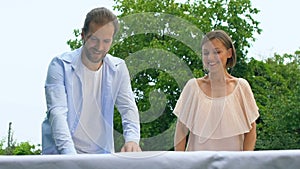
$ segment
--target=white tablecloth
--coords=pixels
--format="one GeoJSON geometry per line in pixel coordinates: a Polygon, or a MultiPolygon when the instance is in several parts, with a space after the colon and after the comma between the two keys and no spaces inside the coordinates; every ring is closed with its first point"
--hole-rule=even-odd
{"type": "Polygon", "coordinates": [[[242,152],[221,152],[209,151],[187,152],[161,151],[154,152],[124,153],[89,155],[91,154],[79,155],[56,155],[14,156],[0,156],[0,169],[118,169],[116,168],[125,169],[197,169],[195,168],[204,169],[267,169],[272,168],[281,169],[279,168],[288,169],[300,169],[300,150],[281,150],[279,151],[264,151],[242,152]]]}

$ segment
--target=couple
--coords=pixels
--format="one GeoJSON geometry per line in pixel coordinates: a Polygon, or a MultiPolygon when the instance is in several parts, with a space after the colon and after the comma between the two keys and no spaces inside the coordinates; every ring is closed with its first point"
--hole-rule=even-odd
{"type": "MultiPolygon", "coordinates": [[[[114,36],[119,28],[117,17],[107,9],[102,7],[91,10],[86,16],[82,32],[83,47],[76,50],[68,52],[54,58],[49,64],[45,87],[47,106],[47,113],[42,125],[42,154],[80,154],[84,153],[93,154],[114,153],[113,125],[114,105],[118,108],[122,118],[123,132],[125,143],[122,148],[121,152],[137,152],[142,150],[139,145],[140,135],[139,115],[131,87],[129,73],[124,60],[108,55],[114,36]]],[[[229,36],[224,31],[212,31],[205,36],[201,45],[204,66],[209,72],[207,76],[197,79],[191,79],[184,88],[174,110],[174,114],[178,117],[174,141],[175,149],[180,151],[189,150],[254,150],[256,135],[255,120],[259,117],[258,110],[250,86],[246,80],[231,76],[227,71],[227,67],[233,67],[236,62],[235,49],[229,36]],[[228,125],[224,129],[222,125],[228,125]]]]}

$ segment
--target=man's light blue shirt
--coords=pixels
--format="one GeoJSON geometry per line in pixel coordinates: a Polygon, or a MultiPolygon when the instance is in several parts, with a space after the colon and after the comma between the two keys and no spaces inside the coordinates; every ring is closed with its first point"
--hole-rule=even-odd
{"type": "MultiPolygon", "coordinates": [[[[45,91],[47,104],[47,116],[42,125],[42,154],[76,154],[72,137],[79,122],[79,119],[82,108],[82,100],[83,96],[82,89],[82,79],[83,79],[78,71],[81,57],[82,47],[71,52],[68,52],[54,58],[49,65],[45,87],[45,91]]],[[[130,78],[128,70],[124,60],[107,54],[103,60],[101,92],[101,95],[97,101],[102,105],[102,110],[101,112],[105,122],[104,127],[104,133],[103,138],[106,143],[105,146],[99,146],[97,152],[102,153],[110,153],[114,152],[113,124],[114,104],[118,109],[122,117],[123,133],[125,142],[132,141],[139,143],[140,135],[139,115],[130,83],[130,78]]]]}

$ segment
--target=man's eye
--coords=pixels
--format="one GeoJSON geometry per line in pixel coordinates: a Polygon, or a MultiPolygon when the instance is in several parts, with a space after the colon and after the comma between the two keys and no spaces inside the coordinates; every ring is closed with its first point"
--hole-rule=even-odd
{"type": "Polygon", "coordinates": [[[88,40],[89,40],[93,42],[97,42],[98,40],[98,38],[94,36],[90,36],[88,40]]]}
{"type": "Polygon", "coordinates": [[[90,37],[91,40],[96,41],[97,39],[98,38],[91,36],[93,37],[90,37]]]}

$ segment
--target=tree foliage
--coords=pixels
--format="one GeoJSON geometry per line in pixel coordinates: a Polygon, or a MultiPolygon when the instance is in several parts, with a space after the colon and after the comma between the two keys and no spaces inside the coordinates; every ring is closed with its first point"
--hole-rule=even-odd
{"type": "MultiPolygon", "coordinates": [[[[221,29],[227,32],[232,38],[237,51],[238,61],[236,67],[230,71],[234,76],[246,78],[252,87],[261,115],[258,121],[258,135],[257,150],[300,148],[299,135],[300,130],[299,113],[299,81],[299,50],[293,55],[286,54],[282,56],[277,55],[264,61],[260,61],[253,59],[247,60],[247,51],[254,39],[254,34],[260,34],[259,22],[252,18],[260,11],[253,7],[250,0],[203,0],[187,1],[183,3],[178,3],[173,0],[154,0],[150,1],[140,0],[115,0],[116,4],[113,8],[120,12],[119,18],[121,25],[120,31],[117,35],[110,53],[125,60],[131,76],[133,89],[141,118],[141,145],[143,150],[172,150],[174,125],[177,118],[171,113],[186,81],[194,77],[199,77],[204,75],[202,68],[201,53],[199,47],[203,34],[215,29],[221,29]]],[[[115,125],[116,150],[120,148],[122,141],[122,127],[119,115],[115,109],[115,125]]],[[[73,31],[77,39],[67,41],[72,50],[83,45],[79,37],[79,29],[73,31]]]]}
{"type": "MultiPolygon", "coordinates": [[[[182,3],[177,3],[173,0],[156,0],[152,1],[132,0],[116,0],[115,10],[122,12],[119,16],[121,25],[121,30],[116,39],[116,45],[112,48],[111,53],[126,60],[132,61],[128,58],[137,52],[149,49],[152,51],[159,49],[166,51],[161,53],[145,52],[138,54],[144,56],[150,53],[147,57],[147,61],[136,64],[127,63],[130,71],[136,69],[137,65],[141,65],[146,68],[149,64],[158,60],[155,56],[169,58],[167,54],[172,53],[176,59],[160,59],[159,66],[163,63],[173,64],[181,61],[190,68],[188,72],[183,66],[177,65],[178,72],[177,75],[172,75],[163,67],[154,66],[150,69],[145,69],[133,75],[132,86],[137,96],[138,109],[142,112],[152,113],[151,107],[164,107],[162,115],[155,120],[145,123],[141,122],[142,136],[142,143],[143,149],[150,150],[167,150],[172,149],[173,140],[173,135],[166,131],[173,131],[168,129],[174,128],[174,124],[176,119],[172,112],[174,107],[183,87],[179,81],[185,82],[191,78],[203,76],[201,54],[199,47],[203,34],[214,29],[222,29],[229,33],[234,41],[237,51],[238,57],[238,64],[241,68],[246,67],[246,60],[247,48],[254,39],[253,35],[262,31],[258,27],[259,23],[251,17],[259,11],[251,6],[250,0],[237,1],[211,0],[197,1],[182,3]],[[154,105],[149,101],[152,93],[157,91],[161,92],[165,96],[167,100],[163,102],[156,101],[154,105]],[[159,135],[163,135],[167,136],[154,141],[148,141],[152,138],[159,135]],[[151,87],[148,83],[153,84],[151,87]]],[[[230,71],[237,76],[241,76],[244,70],[238,67],[230,71]]],[[[142,113],[141,119],[145,113],[142,113]]]]}
{"type": "Polygon", "coordinates": [[[41,151],[39,147],[41,145],[34,145],[28,142],[23,142],[17,143],[15,140],[8,144],[9,145],[5,147],[5,143],[6,143],[3,138],[0,142],[0,155],[40,155],[41,153],[41,151]]]}
{"type": "Polygon", "coordinates": [[[300,103],[299,105],[300,97],[300,78],[299,51],[296,51],[294,55],[289,54],[285,54],[282,56],[275,54],[273,58],[269,58],[265,61],[258,61],[253,59],[248,63],[249,71],[248,78],[252,85],[260,110],[261,116],[258,125],[258,136],[257,149],[293,149],[300,148],[300,103]]]}

